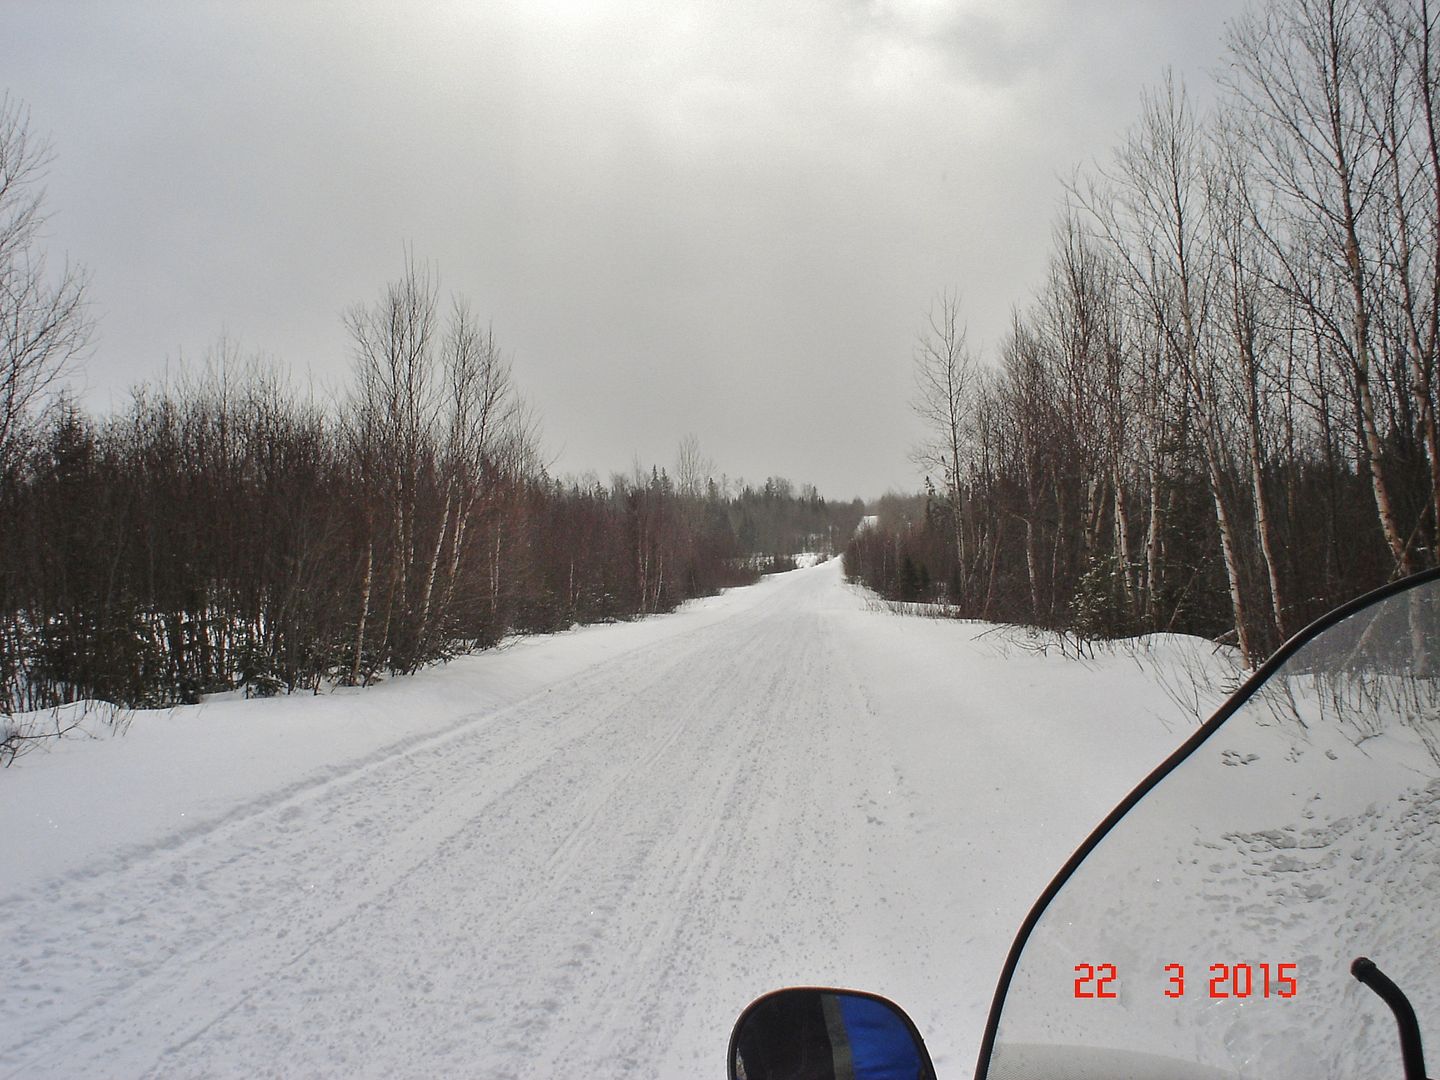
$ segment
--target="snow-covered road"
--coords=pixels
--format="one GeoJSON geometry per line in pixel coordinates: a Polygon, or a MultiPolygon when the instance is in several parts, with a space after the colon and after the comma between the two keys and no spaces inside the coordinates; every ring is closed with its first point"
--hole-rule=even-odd
{"type": "Polygon", "coordinates": [[[21,837],[0,846],[0,924],[6,948],[0,991],[0,1076],[254,1076],[721,1077],[730,1022],[751,997],[787,982],[854,984],[896,997],[925,1031],[943,1078],[968,1075],[997,970],[1020,917],[1056,867],[1110,805],[1189,730],[1149,673],[1128,656],[1083,663],[998,646],[977,627],[872,612],[831,562],[632,626],[588,628],[349,696],[219,704],[163,718],[178,734],[150,769],[121,770],[120,746],[145,747],[143,715],[129,736],[32,756],[0,779],[0,811],[21,837]],[[235,732],[332,725],[347,702],[373,744],[346,753],[301,739],[275,768],[226,767],[235,732]],[[107,755],[115,790],[63,819],[66,785],[84,785],[107,755]],[[200,808],[182,822],[146,810],[165,803],[171,778],[200,808]],[[509,688],[467,708],[458,691],[481,684],[509,688]],[[40,816],[55,828],[48,848],[33,839],[40,816]],[[393,726],[377,736],[373,710],[392,710],[393,726]],[[216,735],[195,738],[210,712],[216,735]]]}

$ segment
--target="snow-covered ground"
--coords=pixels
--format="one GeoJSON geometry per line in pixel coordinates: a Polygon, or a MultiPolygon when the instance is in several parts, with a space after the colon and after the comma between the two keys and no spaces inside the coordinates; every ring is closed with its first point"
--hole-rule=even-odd
{"type": "Polygon", "coordinates": [[[250,1076],[721,1077],[731,1023],[750,998],[786,983],[855,985],[895,997],[916,1018],[943,1078],[970,1074],[996,977],[1017,924],[1062,861],[1115,802],[1194,728],[1156,674],[1193,668],[1223,679],[1226,665],[1198,642],[1165,638],[1149,656],[1117,651],[1081,661],[1029,648],[984,626],[890,615],[842,582],[839,560],[771,578],[660,618],[533,639],[368,690],[264,701],[228,701],[135,716],[124,738],[65,739],[0,773],[0,931],[7,948],[0,990],[0,1076],[250,1076]]]}

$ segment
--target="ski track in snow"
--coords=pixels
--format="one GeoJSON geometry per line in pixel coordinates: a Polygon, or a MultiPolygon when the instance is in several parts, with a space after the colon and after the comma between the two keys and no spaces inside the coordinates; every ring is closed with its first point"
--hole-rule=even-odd
{"type": "MultiPolygon", "coordinates": [[[[0,905],[7,955],[0,990],[0,1076],[721,1076],[730,1023],[749,999],[777,985],[811,980],[866,985],[866,974],[919,992],[963,997],[967,1024],[989,994],[1008,935],[1051,870],[1136,776],[1120,775],[1058,831],[1021,822],[1022,858],[1038,867],[976,895],[961,875],[1000,874],[1016,852],[966,807],[996,800],[990,778],[1026,775],[1028,762],[985,759],[958,772],[953,803],[937,806],[922,775],[925,746],[902,762],[896,720],[863,684],[852,620],[895,624],[894,617],[862,612],[832,563],[770,583],[731,613],[565,676],[531,696],[405,746],[258,797],[213,822],[11,894],[0,905]]],[[[926,1033],[945,1076],[968,1072],[977,1031],[926,1033]]],[[[1035,747],[1024,731],[980,743],[988,756],[1035,747]]],[[[957,1020],[954,1008],[904,999],[921,1023],[957,1020]]],[[[1179,739],[1151,722],[1154,760],[1179,739]]],[[[1085,732],[1055,746],[1055,759],[1072,764],[1085,732]]],[[[959,627],[908,621],[926,641],[959,627]]]]}

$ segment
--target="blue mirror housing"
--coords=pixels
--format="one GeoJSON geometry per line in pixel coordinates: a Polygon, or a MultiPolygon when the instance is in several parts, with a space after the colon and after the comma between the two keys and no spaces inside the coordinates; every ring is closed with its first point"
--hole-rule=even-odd
{"type": "Polygon", "coordinates": [[[728,1074],[731,1080],[935,1080],[935,1071],[918,1029],[902,1009],[885,998],[864,992],[824,988],[805,987],[780,990],[757,999],[741,1014],[732,1033],[728,1055],[728,1074]]]}

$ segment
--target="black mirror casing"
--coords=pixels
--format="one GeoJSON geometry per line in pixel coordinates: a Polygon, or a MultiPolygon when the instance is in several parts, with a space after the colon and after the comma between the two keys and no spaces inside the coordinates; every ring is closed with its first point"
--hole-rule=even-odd
{"type": "Polygon", "coordinates": [[[918,1029],[905,1012],[888,999],[866,992],[818,987],[795,987],[772,992],[751,1003],[736,1021],[727,1055],[728,1077],[735,1080],[935,1080],[935,1070],[918,1029]]]}

